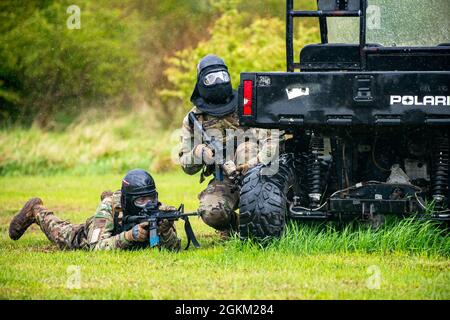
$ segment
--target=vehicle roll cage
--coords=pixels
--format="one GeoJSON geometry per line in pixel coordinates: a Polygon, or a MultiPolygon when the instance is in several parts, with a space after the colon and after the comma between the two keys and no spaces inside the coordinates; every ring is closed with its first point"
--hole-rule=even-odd
{"type": "Polygon", "coordinates": [[[368,62],[371,56],[382,56],[403,55],[407,56],[434,55],[440,55],[444,62],[448,58],[450,50],[450,43],[445,43],[430,47],[416,46],[410,46],[386,47],[375,44],[367,44],[366,39],[366,12],[368,0],[317,0],[317,4],[318,10],[313,11],[294,10],[294,0],[286,0],[286,51],[287,71],[292,72],[296,69],[300,69],[302,64],[294,61],[294,18],[301,17],[317,17],[319,20],[321,40],[321,45],[328,45],[327,17],[359,17],[359,44],[354,45],[358,52],[359,58],[359,63],[355,63],[356,69],[363,71],[367,71],[369,67],[368,62]],[[335,10],[330,10],[330,8],[335,8],[335,10]],[[327,10],[320,10],[323,8],[327,10]]]}
{"type": "MultiPolygon", "coordinates": [[[[321,41],[322,44],[328,44],[327,24],[326,17],[360,17],[359,47],[361,64],[361,69],[365,70],[366,62],[366,56],[365,52],[366,48],[366,16],[367,0],[360,0],[359,10],[327,10],[305,11],[298,11],[294,10],[294,0],[286,0],[286,46],[287,68],[287,72],[292,72],[296,69],[300,69],[300,63],[294,62],[294,17],[318,17],[320,25],[321,41]]],[[[347,0],[336,0],[337,8],[344,8],[347,3],[347,0]]],[[[318,6],[319,9],[319,0],[317,0],[318,6]]]]}

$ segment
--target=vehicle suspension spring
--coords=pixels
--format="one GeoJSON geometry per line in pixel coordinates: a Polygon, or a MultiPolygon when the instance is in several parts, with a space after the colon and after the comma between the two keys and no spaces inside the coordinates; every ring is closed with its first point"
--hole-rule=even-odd
{"type": "Polygon", "coordinates": [[[308,170],[309,156],[309,152],[300,152],[294,160],[296,169],[296,174],[297,180],[296,187],[297,185],[296,194],[298,203],[301,203],[305,205],[309,204],[309,195],[308,176],[307,174],[308,170]]]}
{"type": "Polygon", "coordinates": [[[441,206],[445,200],[448,194],[449,184],[449,139],[447,134],[443,135],[435,140],[435,150],[433,153],[433,158],[432,163],[433,167],[432,174],[432,195],[437,205],[441,206]]]}
{"type": "Polygon", "coordinates": [[[309,194],[310,203],[311,207],[316,207],[320,205],[321,197],[321,191],[323,173],[322,170],[322,158],[324,154],[324,143],[323,138],[317,135],[312,134],[310,142],[310,149],[308,162],[307,167],[308,184],[309,194]]]}

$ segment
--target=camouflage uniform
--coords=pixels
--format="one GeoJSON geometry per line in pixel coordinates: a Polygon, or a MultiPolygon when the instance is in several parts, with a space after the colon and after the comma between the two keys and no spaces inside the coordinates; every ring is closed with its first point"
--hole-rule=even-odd
{"type": "MultiPolygon", "coordinates": [[[[244,164],[248,164],[250,168],[260,163],[268,164],[277,153],[279,145],[283,137],[281,133],[278,137],[271,137],[269,130],[254,128],[245,130],[246,139],[238,139],[226,134],[226,130],[232,129],[244,131],[244,128],[239,125],[238,113],[234,112],[221,118],[216,117],[200,112],[198,108],[194,107],[191,111],[198,115],[197,118],[202,124],[205,130],[215,129],[222,133],[223,143],[225,148],[227,145],[232,154],[227,154],[227,160],[232,160],[238,166],[244,164]],[[260,144],[258,151],[258,140],[260,144]]],[[[209,182],[208,187],[199,194],[198,198],[200,203],[199,208],[199,212],[204,222],[208,225],[220,231],[231,230],[237,228],[237,215],[235,211],[239,205],[239,191],[235,186],[231,179],[224,174],[224,180],[220,181],[213,179],[209,182]]],[[[202,142],[194,137],[194,131],[189,122],[187,115],[183,121],[181,136],[181,149],[179,153],[179,158],[183,171],[191,175],[201,171],[201,183],[205,177],[214,173],[214,166],[210,166],[203,164],[200,160],[195,158],[194,151],[195,147],[202,142]]]]}
{"type": "MultiPolygon", "coordinates": [[[[120,201],[121,192],[119,190],[104,198],[99,205],[94,216],[87,219],[86,224],[72,224],[67,221],[61,220],[43,206],[39,206],[37,209],[36,221],[49,240],[57,245],[61,249],[79,249],[98,250],[121,249],[132,248],[136,243],[125,239],[125,232],[116,233],[114,217],[120,225],[122,216],[120,201]]],[[[167,249],[176,250],[180,249],[181,240],[177,237],[175,226],[164,234],[160,234],[160,246],[167,249]]],[[[161,205],[160,210],[172,210],[176,208],[161,205]]]]}

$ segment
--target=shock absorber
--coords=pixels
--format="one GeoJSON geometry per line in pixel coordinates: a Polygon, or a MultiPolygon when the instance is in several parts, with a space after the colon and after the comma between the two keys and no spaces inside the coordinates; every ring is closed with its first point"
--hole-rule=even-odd
{"type": "Polygon", "coordinates": [[[309,203],[308,196],[308,179],[307,174],[308,170],[309,152],[304,151],[296,154],[294,161],[296,170],[296,174],[297,182],[295,185],[296,205],[309,203]]]}
{"type": "Polygon", "coordinates": [[[449,139],[447,134],[443,134],[443,135],[436,139],[434,145],[435,149],[432,156],[432,168],[433,166],[431,183],[432,189],[432,196],[436,203],[436,205],[439,209],[444,204],[448,194],[449,186],[449,139]]]}
{"type": "Polygon", "coordinates": [[[308,177],[308,187],[309,191],[308,195],[310,200],[311,207],[319,207],[322,195],[321,193],[322,179],[322,168],[321,159],[324,153],[324,145],[323,138],[316,134],[312,133],[310,141],[308,165],[307,175],[308,177]]]}

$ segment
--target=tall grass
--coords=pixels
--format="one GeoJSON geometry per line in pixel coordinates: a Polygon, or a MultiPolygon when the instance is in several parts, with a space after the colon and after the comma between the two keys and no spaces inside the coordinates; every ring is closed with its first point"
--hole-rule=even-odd
{"type": "Polygon", "coordinates": [[[236,238],[232,241],[234,250],[255,250],[274,251],[294,254],[343,253],[352,252],[385,254],[392,253],[401,253],[431,256],[450,256],[450,238],[448,234],[448,229],[432,221],[423,221],[411,218],[400,220],[391,220],[378,230],[374,230],[361,224],[351,223],[341,227],[334,223],[315,224],[289,223],[284,235],[279,239],[273,239],[261,242],[257,242],[250,240],[243,242],[236,238]]]}
{"type": "Polygon", "coordinates": [[[171,160],[170,156],[173,148],[177,147],[177,142],[173,138],[173,131],[162,128],[160,124],[154,120],[155,116],[153,110],[146,108],[127,114],[117,112],[110,114],[105,118],[105,114],[95,110],[82,116],[75,122],[63,131],[47,131],[36,127],[26,130],[19,127],[0,130],[0,176],[71,174],[81,175],[90,174],[108,174],[115,173],[122,174],[128,170],[137,167],[148,169],[154,172],[163,172],[173,169],[177,166],[171,160]]]}

